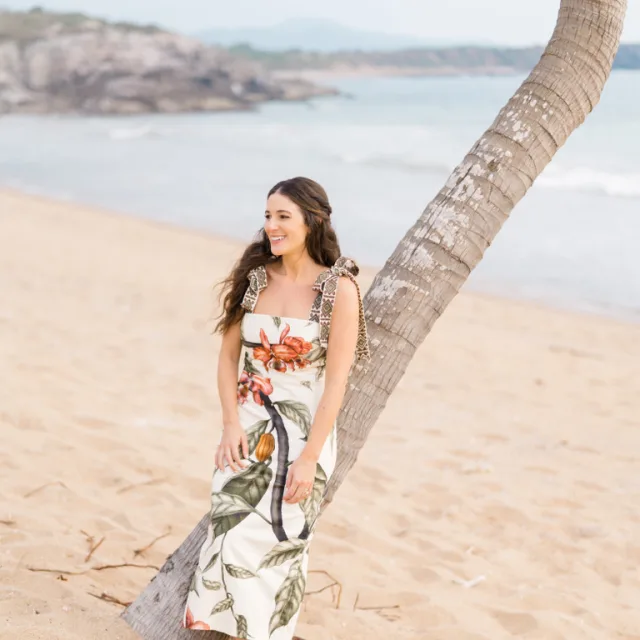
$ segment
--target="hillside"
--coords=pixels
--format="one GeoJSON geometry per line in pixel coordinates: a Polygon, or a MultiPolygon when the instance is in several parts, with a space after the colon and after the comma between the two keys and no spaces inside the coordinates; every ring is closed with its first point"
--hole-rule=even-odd
{"type": "Polygon", "coordinates": [[[443,39],[433,40],[409,35],[379,32],[353,28],[331,20],[293,18],[271,26],[247,28],[212,28],[194,34],[205,42],[227,47],[244,44],[260,50],[271,51],[298,49],[307,51],[330,52],[350,50],[385,51],[421,47],[450,46],[457,43],[443,39]]]}
{"type": "MultiPolygon", "coordinates": [[[[536,64],[543,51],[543,47],[509,48],[471,46],[439,48],[414,48],[391,51],[370,51],[348,50],[336,52],[319,52],[298,50],[278,51],[259,50],[247,45],[238,45],[229,49],[233,54],[248,60],[259,62],[269,69],[275,71],[298,72],[321,71],[351,73],[367,72],[371,73],[382,72],[432,75],[460,75],[464,74],[485,75],[527,72],[536,64]]],[[[640,69],[640,44],[621,45],[613,69],[640,69]]]]}
{"type": "Polygon", "coordinates": [[[29,12],[0,11],[0,113],[46,113],[127,114],[153,112],[206,111],[228,109],[246,109],[257,103],[272,100],[297,100],[335,92],[301,80],[274,79],[259,60],[236,56],[223,48],[207,46],[197,40],[154,27],[108,22],[77,13],[63,14],[33,10],[29,12]]]}

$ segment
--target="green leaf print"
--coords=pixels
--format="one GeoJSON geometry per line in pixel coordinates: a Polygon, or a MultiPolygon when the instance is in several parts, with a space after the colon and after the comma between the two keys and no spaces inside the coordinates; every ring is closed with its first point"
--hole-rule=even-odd
{"type": "Polygon", "coordinates": [[[197,580],[198,573],[197,568],[192,577],[191,583],[189,589],[189,591],[193,591],[199,596],[201,595],[200,594],[198,590],[198,578],[197,580]]]}
{"type": "Polygon", "coordinates": [[[223,485],[221,492],[242,497],[245,501],[253,507],[256,507],[266,492],[273,476],[273,471],[263,462],[253,464],[245,470],[234,476],[223,485]]]}
{"type": "Polygon", "coordinates": [[[309,362],[313,363],[319,360],[326,358],[326,350],[320,343],[319,339],[315,339],[311,343],[313,346],[313,348],[305,357],[309,362]]]}
{"type": "Polygon", "coordinates": [[[277,401],[273,403],[281,415],[298,425],[306,437],[308,436],[311,426],[311,415],[308,406],[301,402],[290,400],[277,401]]]}
{"type": "Polygon", "coordinates": [[[305,515],[305,520],[309,528],[312,528],[319,513],[321,502],[325,492],[327,481],[327,475],[318,463],[316,469],[316,474],[312,491],[309,497],[299,503],[305,515]]]}
{"type": "Polygon", "coordinates": [[[234,578],[239,579],[244,579],[256,577],[256,574],[244,568],[229,564],[225,564],[224,567],[229,574],[234,578]]]}
{"type": "Polygon", "coordinates": [[[292,538],[276,544],[263,558],[258,568],[258,571],[262,569],[269,568],[280,565],[287,561],[297,557],[302,554],[307,546],[307,541],[296,538],[292,538]]]}
{"type": "Polygon", "coordinates": [[[277,329],[279,329],[281,325],[282,321],[280,317],[274,316],[273,319],[273,321],[277,329]]]}
{"type": "Polygon", "coordinates": [[[242,497],[236,495],[232,495],[222,492],[212,494],[212,499],[211,520],[215,521],[225,517],[243,514],[247,515],[253,511],[253,507],[246,502],[242,497]]]}
{"type": "Polygon", "coordinates": [[[265,433],[267,427],[268,427],[270,420],[262,420],[253,425],[246,433],[248,442],[249,455],[252,455],[254,453],[261,436],[265,433]]]}
{"type": "Polygon", "coordinates": [[[223,611],[230,609],[233,605],[234,601],[231,595],[229,596],[215,605],[212,609],[210,615],[214,615],[223,611]]]}
{"type": "Polygon", "coordinates": [[[310,381],[306,380],[299,383],[303,386],[304,386],[310,390],[312,390],[312,386],[310,381]]]}
{"type": "Polygon", "coordinates": [[[244,362],[244,370],[248,374],[253,375],[259,373],[259,370],[253,365],[252,360],[249,354],[249,351],[245,351],[244,362]]]}
{"type": "Polygon", "coordinates": [[[253,511],[267,491],[274,472],[264,463],[255,463],[226,482],[221,491],[212,494],[212,512],[211,516],[214,529],[214,537],[220,536],[239,524],[253,511]]]}
{"type": "Polygon", "coordinates": [[[219,556],[219,553],[214,553],[214,554],[203,570],[203,574],[204,573],[210,570],[215,564],[219,556]]]}
{"type": "Polygon", "coordinates": [[[269,630],[270,634],[279,628],[287,625],[299,609],[303,598],[306,582],[301,563],[302,557],[298,560],[293,562],[289,570],[287,577],[282,584],[275,597],[276,606],[274,612],[271,617],[269,630]]]}
{"type": "Polygon", "coordinates": [[[202,582],[206,589],[215,591],[219,590],[222,586],[223,585],[219,582],[215,581],[210,581],[204,578],[202,578],[202,582]]]}
{"type": "Polygon", "coordinates": [[[237,615],[236,620],[237,625],[236,636],[241,640],[247,640],[248,636],[248,627],[246,618],[241,615],[237,615]]]}

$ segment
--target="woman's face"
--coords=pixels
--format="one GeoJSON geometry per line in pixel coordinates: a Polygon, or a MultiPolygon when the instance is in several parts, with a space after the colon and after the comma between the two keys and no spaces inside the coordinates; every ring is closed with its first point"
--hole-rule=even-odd
{"type": "Polygon", "coordinates": [[[308,229],[304,221],[303,213],[295,203],[285,196],[279,193],[274,193],[268,198],[264,226],[265,231],[270,241],[271,253],[277,256],[299,253],[305,249],[305,243],[308,229]]]}

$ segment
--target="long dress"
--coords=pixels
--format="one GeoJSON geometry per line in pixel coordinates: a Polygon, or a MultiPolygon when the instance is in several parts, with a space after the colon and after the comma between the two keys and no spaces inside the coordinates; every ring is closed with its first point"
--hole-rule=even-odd
{"type": "MultiPolygon", "coordinates": [[[[303,451],[323,389],[326,354],[332,314],[339,278],[346,275],[355,283],[358,268],[353,260],[341,257],[332,268],[321,273],[313,287],[318,293],[307,320],[253,313],[259,294],[267,285],[267,272],[263,266],[252,270],[242,305],[245,310],[241,326],[242,345],[238,375],[238,415],[249,442],[249,465],[240,472],[214,470],[212,484],[210,520],[207,534],[189,590],[182,623],[185,628],[220,631],[234,637],[256,640],[291,640],[305,589],[309,548],[327,483],[335,467],[337,448],[335,423],[326,441],[317,464],[314,486],[310,496],[296,505],[283,502],[288,467],[303,451]]],[[[369,358],[365,319],[360,301],[360,318],[356,357],[369,358]]]]}

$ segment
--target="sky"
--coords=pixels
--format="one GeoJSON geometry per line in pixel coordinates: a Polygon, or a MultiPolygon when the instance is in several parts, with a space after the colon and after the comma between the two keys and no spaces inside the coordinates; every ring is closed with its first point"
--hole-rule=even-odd
{"type": "MultiPolygon", "coordinates": [[[[174,0],[40,0],[0,0],[0,7],[24,10],[36,4],[50,10],[73,10],[113,19],[150,23],[185,32],[196,32],[207,28],[268,26],[292,18],[326,18],[350,26],[367,30],[402,33],[427,39],[490,43],[521,46],[547,43],[555,23],[560,0],[445,0],[438,3],[421,0],[327,0],[308,2],[297,0],[174,0]]],[[[627,42],[640,42],[640,2],[630,0],[623,40],[627,42]]]]}

